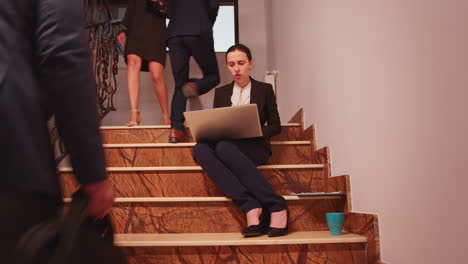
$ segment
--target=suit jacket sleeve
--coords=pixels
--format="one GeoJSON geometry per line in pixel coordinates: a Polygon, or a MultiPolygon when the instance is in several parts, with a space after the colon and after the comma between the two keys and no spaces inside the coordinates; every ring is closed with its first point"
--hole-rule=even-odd
{"type": "Polygon", "coordinates": [[[38,0],[38,22],[36,30],[38,69],[41,88],[46,96],[48,106],[55,115],[59,132],[63,139],[66,148],[70,155],[75,174],[79,182],[83,184],[101,181],[106,178],[105,165],[101,139],[99,131],[99,122],[96,103],[96,85],[92,74],[91,59],[85,39],[83,17],[83,4],[81,0],[38,0]]]}
{"type": "Polygon", "coordinates": [[[220,89],[216,89],[215,92],[215,94],[213,104],[213,108],[217,108],[222,107],[221,102],[221,94],[220,89]]]}
{"type": "Polygon", "coordinates": [[[205,0],[208,1],[209,12],[209,16],[210,20],[212,23],[213,26],[215,22],[217,17],[220,5],[220,0],[205,0]]]}
{"type": "Polygon", "coordinates": [[[267,116],[266,121],[267,119],[267,125],[262,127],[262,132],[264,137],[268,139],[269,138],[278,134],[281,132],[281,123],[278,111],[275,95],[271,84],[268,84],[268,85],[265,92],[266,96],[266,103],[265,107],[266,107],[265,112],[267,116]]]}

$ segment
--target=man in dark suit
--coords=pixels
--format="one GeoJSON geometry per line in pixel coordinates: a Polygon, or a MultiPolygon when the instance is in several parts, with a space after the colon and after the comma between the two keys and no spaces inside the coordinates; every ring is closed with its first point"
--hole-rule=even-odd
{"type": "Polygon", "coordinates": [[[219,72],[214,48],[213,33],[212,29],[216,19],[220,3],[220,0],[167,0],[168,14],[170,21],[167,29],[166,38],[169,49],[172,69],[175,82],[175,91],[172,99],[171,112],[171,131],[169,142],[173,143],[182,142],[187,140],[184,130],[184,120],[183,112],[185,111],[187,98],[189,98],[192,105],[199,101],[198,96],[207,93],[220,82],[219,72]],[[203,72],[203,78],[199,79],[189,79],[189,60],[192,55],[203,72]]]}
{"type": "Polygon", "coordinates": [[[61,203],[61,193],[52,150],[50,145],[47,124],[50,115],[55,114],[57,125],[66,147],[69,152],[76,177],[84,193],[89,199],[87,214],[93,218],[102,218],[111,208],[114,196],[113,189],[106,176],[96,103],[96,88],[92,73],[90,57],[84,36],[83,5],[82,0],[4,0],[0,9],[0,121],[1,127],[0,158],[0,212],[1,210],[0,225],[3,230],[0,237],[0,253],[3,263],[16,263],[13,255],[16,243],[26,230],[48,218],[55,216],[61,203]]]}

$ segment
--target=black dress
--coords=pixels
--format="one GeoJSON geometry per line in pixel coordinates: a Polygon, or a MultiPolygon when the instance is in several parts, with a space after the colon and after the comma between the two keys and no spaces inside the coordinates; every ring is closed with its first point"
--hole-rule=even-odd
{"type": "Polygon", "coordinates": [[[156,61],[164,66],[166,59],[166,45],[165,43],[166,21],[164,17],[148,12],[146,8],[146,0],[128,0],[128,7],[122,23],[126,29],[126,34],[125,59],[128,54],[133,54],[137,55],[143,59],[141,71],[148,71],[148,61],[156,61]]]}

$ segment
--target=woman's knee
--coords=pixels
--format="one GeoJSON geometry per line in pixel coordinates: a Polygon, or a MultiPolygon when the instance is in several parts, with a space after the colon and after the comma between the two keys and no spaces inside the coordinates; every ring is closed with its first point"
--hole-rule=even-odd
{"type": "Polygon", "coordinates": [[[151,72],[150,77],[151,75],[151,79],[154,84],[158,83],[163,78],[163,74],[160,72],[151,72]]]}
{"type": "Polygon", "coordinates": [[[216,145],[215,151],[218,156],[220,157],[224,157],[228,155],[237,149],[237,148],[232,142],[227,140],[222,140],[224,141],[219,141],[216,145]]]}
{"type": "Polygon", "coordinates": [[[198,162],[200,159],[200,157],[205,156],[208,151],[211,151],[211,149],[209,145],[205,143],[199,143],[195,145],[192,152],[194,160],[198,162]]]}
{"type": "Polygon", "coordinates": [[[138,70],[138,72],[141,68],[142,62],[141,58],[135,55],[128,55],[127,58],[127,64],[128,70],[138,70]]]}
{"type": "Polygon", "coordinates": [[[164,66],[161,64],[157,62],[152,61],[148,63],[150,64],[149,65],[151,80],[155,83],[159,82],[163,77],[164,79],[164,66]]]}

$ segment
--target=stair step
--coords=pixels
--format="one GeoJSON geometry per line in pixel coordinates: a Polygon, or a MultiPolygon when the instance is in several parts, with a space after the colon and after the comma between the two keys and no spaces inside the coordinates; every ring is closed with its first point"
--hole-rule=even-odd
{"type": "MultiPolygon", "coordinates": [[[[104,149],[105,148],[174,148],[189,147],[193,147],[197,144],[194,142],[189,142],[185,143],[131,143],[109,144],[103,144],[104,149]]],[[[272,141],[270,142],[272,146],[277,145],[292,145],[294,146],[299,145],[305,145],[307,146],[311,144],[311,141],[272,141]]]]}
{"type": "MultiPolygon", "coordinates": [[[[207,233],[238,232],[247,226],[245,213],[241,210],[231,201],[192,201],[172,201],[175,199],[154,202],[153,200],[143,202],[139,200],[121,202],[118,198],[110,213],[115,233],[207,233]]],[[[325,216],[327,212],[343,212],[344,208],[344,203],[343,199],[325,199],[291,200],[287,199],[287,204],[289,211],[289,229],[291,232],[300,231],[321,231],[328,230],[325,216]]],[[[70,202],[70,199],[65,199],[66,202],[70,202]]]]}
{"type": "MultiPolygon", "coordinates": [[[[206,233],[229,232],[237,232],[246,226],[245,213],[234,205],[233,201],[225,197],[138,197],[132,198],[120,197],[115,199],[115,203],[110,213],[116,233],[206,233]]],[[[289,231],[322,231],[328,229],[325,217],[326,212],[344,212],[345,196],[329,196],[301,198],[292,196],[283,196],[286,200],[289,210],[289,231]]],[[[65,202],[69,202],[72,200],[66,197],[65,202]]]]}
{"type": "MultiPolygon", "coordinates": [[[[161,166],[159,167],[107,167],[107,172],[135,172],[156,171],[204,171],[200,166],[161,166]]],[[[257,166],[258,169],[263,170],[274,170],[279,169],[283,170],[304,169],[320,169],[326,166],[323,164],[283,164],[277,165],[263,165],[257,166]]],[[[64,167],[57,170],[61,173],[71,172],[74,170],[71,168],[64,167]]]]}
{"type": "MultiPolygon", "coordinates": [[[[226,202],[233,201],[229,198],[225,197],[118,197],[113,200],[117,203],[159,203],[182,202],[226,202]]],[[[314,196],[283,196],[286,201],[302,201],[306,200],[341,199],[346,195],[344,194],[331,194],[323,193],[325,194],[314,196]]],[[[63,198],[64,202],[71,202],[71,198],[63,198]]]]}
{"type": "MultiPolygon", "coordinates": [[[[190,197],[225,196],[219,188],[203,171],[200,166],[167,166],[165,167],[109,167],[107,168],[110,179],[115,187],[116,191],[118,197],[190,197]]],[[[288,164],[286,165],[263,165],[258,167],[266,178],[277,192],[279,195],[288,195],[293,192],[297,193],[304,192],[321,192],[325,191],[323,182],[324,178],[324,164],[288,164]]],[[[65,197],[70,197],[72,193],[76,190],[78,184],[73,176],[72,168],[61,168],[59,169],[63,192],[65,197]]]]}
{"type": "MultiPolygon", "coordinates": [[[[197,165],[193,158],[192,151],[196,143],[180,143],[176,144],[164,143],[136,143],[134,144],[104,144],[105,153],[107,165],[111,167],[134,167],[157,166],[178,166],[197,165]]],[[[311,152],[311,141],[272,141],[272,155],[268,160],[268,164],[289,164],[293,163],[302,164],[312,163],[311,152]]]]}
{"type": "Polygon", "coordinates": [[[299,231],[290,233],[287,236],[272,238],[264,236],[249,238],[245,238],[239,233],[189,233],[167,234],[115,234],[115,245],[123,247],[144,247],[199,246],[236,246],[259,245],[280,245],[303,244],[329,244],[344,243],[348,244],[353,243],[366,243],[368,238],[355,234],[344,234],[340,236],[331,236],[328,231],[299,231]]]}
{"type": "MultiPolygon", "coordinates": [[[[105,126],[101,127],[101,131],[104,143],[155,143],[159,142],[164,143],[168,142],[169,131],[170,127],[162,125],[156,126],[137,126],[133,127],[119,126],[105,126]]],[[[280,134],[270,139],[274,140],[301,140],[303,132],[300,123],[287,123],[282,125],[282,130],[280,134]]]]}
{"type": "MultiPolygon", "coordinates": [[[[132,127],[126,126],[101,126],[100,129],[103,130],[118,130],[123,129],[132,130],[151,129],[169,129],[171,128],[170,125],[143,125],[139,126],[130,126],[132,127]]],[[[280,127],[300,127],[300,123],[284,123],[280,125],[282,126],[280,127]]]]}

